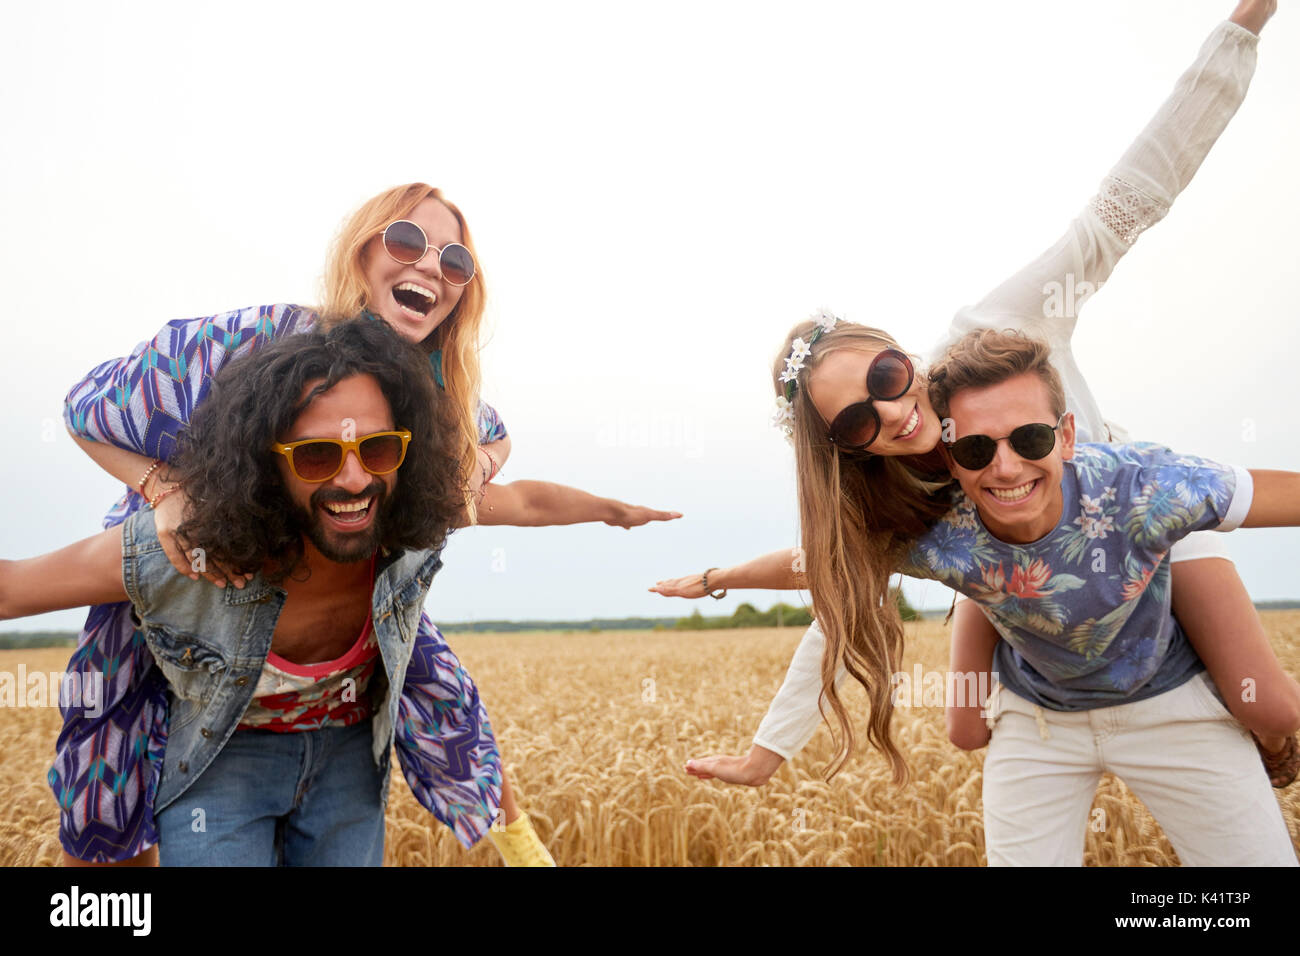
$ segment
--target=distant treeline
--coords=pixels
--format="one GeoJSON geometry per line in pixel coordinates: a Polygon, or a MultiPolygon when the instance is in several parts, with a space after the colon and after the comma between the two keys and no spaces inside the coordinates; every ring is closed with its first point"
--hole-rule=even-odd
{"type": "MultiPolygon", "coordinates": [[[[697,607],[691,616],[677,620],[672,628],[682,630],[689,630],[794,626],[806,626],[812,623],[812,612],[807,608],[778,603],[766,612],[760,612],[753,605],[746,603],[739,606],[730,616],[704,617],[697,607]]],[[[920,619],[919,613],[911,607],[899,589],[895,588],[890,592],[898,605],[902,619],[908,621],[920,619]]]]}
{"type": "Polygon", "coordinates": [[[614,619],[593,619],[577,621],[543,621],[537,620],[515,621],[493,620],[451,623],[436,623],[439,630],[446,633],[501,633],[531,631],[592,631],[615,630],[643,630],[662,629],[673,626],[678,619],[672,617],[662,618],[629,617],[614,619]]]}
{"type": "Polygon", "coordinates": [[[48,647],[75,646],[79,635],[75,632],[61,632],[38,631],[34,632],[6,632],[0,633],[0,649],[22,649],[48,647]]]}
{"type": "MultiPolygon", "coordinates": [[[[750,604],[741,604],[731,615],[704,616],[697,607],[689,617],[634,617],[569,621],[544,621],[540,620],[510,621],[499,620],[438,624],[439,630],[449,633],[505,633],[535,631],[590,632],[636,630],[691,630],[793,626],[808,626],[813,618],[807,608],[778,603],[763,613],[750,604]]],[[[0,632],[0,650],[75,646],[79,635],[75,632],[40,631],[36,632],[0,632]]],[[[947,610],[919,611],[913,609],[898,589],[892,589],[904,621],[946,616],[947,610]]],[[[1300,609],[1300,601],[1289,600],[1255,602],[1255,607],[1262,611],[1300,609]]]]}

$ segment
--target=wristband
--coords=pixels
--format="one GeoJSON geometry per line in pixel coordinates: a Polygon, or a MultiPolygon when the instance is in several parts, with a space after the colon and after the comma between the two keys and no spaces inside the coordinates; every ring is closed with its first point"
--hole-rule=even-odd
{"type": "Polygon", "coordinates": [[[148,479],[162,464],[161,460],[155,458],[148,469],[137,482],[137,489],[141,496],[145,496],[145,485],[148,479]]]}
{"type": "Polygon", "coordinates": [[[166,497],[179,489],[181,485],[177,484],[160,492],[149,501],[149,508],[156,509],[157,504],[166,497]]]}
{"type": "Polygon", "coordinates": [[[714,591],[710,591],[707,578],[708,573],[719,569],[714,567],[705,571],[700,579],[706,594],[711,597],[719,600],[726,596],[727,592],[725,588],[719,588],[714,591]]]}

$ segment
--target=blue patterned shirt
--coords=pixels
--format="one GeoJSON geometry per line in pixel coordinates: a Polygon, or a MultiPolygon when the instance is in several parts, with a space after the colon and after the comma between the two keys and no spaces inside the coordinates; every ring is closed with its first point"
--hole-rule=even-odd
{"type": "Polygon", "coordinates": [[[1001,682],[1018,695],[1055,711],[1084,710],[1150,698],[1180,685],[1204,668],[1171,612],[1169,548],[1194,530],[1237,528],[1251,505],[1252,482],[1245,470],[1175,453],[1152,443],[1077,445],[1074,458],[1064,462],[1062,515],[1054,529],[1033,543],[1015,544],[999,540],[986,529],[974,503],[954,484],[951,491],[954,507],[912,545],[900,570],[910,576],[936,579],[979,602],[1001,636],[993,666],[1001,682]]]}

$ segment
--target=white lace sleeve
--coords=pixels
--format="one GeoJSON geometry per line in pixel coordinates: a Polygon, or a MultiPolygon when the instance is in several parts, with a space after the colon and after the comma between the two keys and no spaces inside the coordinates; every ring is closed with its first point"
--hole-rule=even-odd
{"type": "Polygon", "coordinates": [[[1069,409],[1074,412],[1083,440],[1103,440],[1106,433],[1102,417],[1069,349],[1079,309],[1110,275],[1116,264],[1145,230],[1165,216],[1175,198],[1189,182],[1243,100],[1255,68],[1257,35],[1226,20],[1213,31],[1166,101],[1102,182],[1099,190],[1056,243],[974,305],[959,310],[933,358],[966,333],[979,328],[1007,328],[1029,331],[1047,340],[1053,349],[1053,362],[1063,377],[1069,409]]]}
{"type": "Polygon", "coordinates": [[[1147,194],[1140,189],[1116,175],[1109,175],[1103,180],[1101,188],[1090,204],[1090,209],[1100,222],[1126,246],[1131,247],[1141,233],[1164,217],[1170,208],[1168,203],[1147,194]]]}
{"type": "MultiPolygon", "coordinates": [[[[810,740],[821,722],[820,699],[822,690],[821,667],[826,638],[815,620],[806,632],[796,650],[783,683],[755,735],[754,743],[778,754],[787,760],[793,758],[810,740]]],[[[842,667],[836,679],[837,686],[848,673],[842,667]]]]}

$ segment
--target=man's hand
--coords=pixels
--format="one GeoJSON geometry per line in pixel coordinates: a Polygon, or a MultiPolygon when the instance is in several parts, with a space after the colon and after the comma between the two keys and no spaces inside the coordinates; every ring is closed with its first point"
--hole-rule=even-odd
{"type": "Polygon", "coordinates": [[[661,511],[641,506],[636,506],[612,500],[613,514],[603,520],[609,526],[616,526],[628,529],[646,524],[652,521],[664,521],[673,520],[683,516],[678,512],[661,511]]]}
{"type": "Polygon", "coordinates": [[[980,716],[981,707],[977,706],[969,707],[953,707],[946,708],[945,719],[949,741],[962,750],[973,751],[987,746],[991,738],[991,732],[984,717],[980,716]]]}
{"type": "Polygon", "coordinates": [[[1259,35],[1263,27],[1276,11],[1277,7],[1277,0],[1241,0],[1229,19],[1255,34],[1259,35]]]}
{"type": "Polygon", "coordinates": [[[747,755],[716,755],[688,760],[684,768],[687,773],[702,780],[717,779],[726,783],[757,787],[766,784],[784,762],[784,758],[774,752],[754,744],[747,755]]]}

